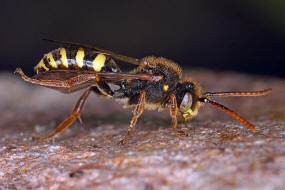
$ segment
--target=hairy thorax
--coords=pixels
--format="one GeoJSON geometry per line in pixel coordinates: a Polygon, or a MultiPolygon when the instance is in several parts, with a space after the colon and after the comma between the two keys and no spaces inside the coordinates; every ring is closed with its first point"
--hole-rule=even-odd
{"type": "Polygon", "coordinates": [[[156,81],[149,81],[137,79],[138,80],[133,80],[123,81],[122,88],[115,92],[115,97],[124,99],[127,98],[128,100],[126,107],[129,107],[138,103],[139,93],[144,90],[146,94],[146,109],[154,109],[158,108],[162,109],[166,106],[168,102],[168,98],[171,93],[173,93],[176,88],[178,83],[182,80],[181,68],[175,63],[167,59],[154,57],[146,57],[142,59],[141,63],[142,63],[139,67],[131,72],[135,74],[140,74],[144,73],[158,75],[162,76],[162,80],[156,81]]]}

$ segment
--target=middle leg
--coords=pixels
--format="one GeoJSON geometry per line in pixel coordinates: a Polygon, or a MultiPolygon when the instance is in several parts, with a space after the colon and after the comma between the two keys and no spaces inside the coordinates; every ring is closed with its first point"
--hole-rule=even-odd
{"type": "Polygon", "coordinates": [[[145,99],[145,91],[141,91],[140,94],[139,100],[138,103],[135,108],[133,112],[133,118],[131,120],[129,127],[128,126],[128,131],[126,135],[120,142],[120,144],[124,144],[124,143],[126,140],[130,135],[132,130],[136,124],[137,120],[143,112],[144,111],[145,99]]]}

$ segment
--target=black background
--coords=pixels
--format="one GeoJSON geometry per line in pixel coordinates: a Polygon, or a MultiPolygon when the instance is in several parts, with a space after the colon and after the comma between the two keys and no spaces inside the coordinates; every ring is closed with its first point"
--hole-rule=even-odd
{"type": "Polygon", "coordinates": [[[84,43],[112,50],[130,56],[139,58],[149,55],[161,56],[174,60],[185,68],[207,68],[215,71],[226,70],[239,71],[247,73],[270,75],[285,77],[284,67],[285,61],[285,1],[263,1],[259,0],[235,1],[224,0],[220,1],[207,0],[203,1],[194,0],[168,1],[58,1],[16,1],[0,0],[0,19],[1,23],[0,48],[1,63],[0,70],[14,71],[16,67],[22,67],[26,72],[31,74],[33,66],[37,64],[43,55],[58,46],[40,40],[46,38],[84,43]]]}

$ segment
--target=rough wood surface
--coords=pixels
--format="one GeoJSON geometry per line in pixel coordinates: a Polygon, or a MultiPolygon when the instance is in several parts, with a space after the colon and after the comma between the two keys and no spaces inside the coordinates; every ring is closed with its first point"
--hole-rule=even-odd
{"type": "Polygon", "coordinates": [[[88,99],[86,108],[82,116],[84,127],[78,122],[53,141],[39,142],[32,141],[31,136],[47,135],[69,114],[81,92],[68,95],[25,83],[13,75],[2,73],[0,79],[0,189],[140,189],[283,189],[285,185],[285,80],[260,76],[251,76],[235,73],[217,73],[200,70],[196,70],[188,73],[191,77],[199,82],[205,91],[240,90],[257,90],[269,87],[273,88],[273,93],[263,97],[219,98],[214,99],[233,109],[257,126],[253,133],[245,129],[241,124],[220,111],[208,105],[201,109],[199,115],[182,128],[190,135],[179,139],[173,132],[168,111],[160,113],[153,111],[146,111],[139,120],[134,133],[127,141],[125,145],[118,145],[119,140],[125,135],[131,115],[131,110],[123,110],[121,105],[112,100],[101,99],[93,95],[88,99]]]}

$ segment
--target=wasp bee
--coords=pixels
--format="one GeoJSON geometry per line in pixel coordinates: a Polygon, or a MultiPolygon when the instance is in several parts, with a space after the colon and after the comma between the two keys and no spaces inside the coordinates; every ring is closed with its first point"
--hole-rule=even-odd
{"type": "Polygon", "coordinates": [[[186,136],[186,133],[177,127],[178,120],[177,115],[183,121],[193,118],[198,112],[198,110],[203,104],[208,103],[222,110],[238,120],[251,130],[254,130],[254,125],[228,108],[210,99],[212,96],[258,96],[268,94],[272,89],[267,89],[259,91],[243,92],[208,92],[203,94],[199,85],[188,77],[182,78],[182,69],[178,64],[166,58],[149,56],[141,59],[137,59],[115,53],[111,51],[102,49],[87,45],[53,40],[47,40],[60,45],[60,48],[54,50],[45,55],[34,68],[37,74],[31,78],[26,76],[20,68],[16,69],[16,73],[20,74],[25,81],[57,90],[64,93],[71,93],[85,88],[85,91],[78,100],[69,117],[59,124],[53,133],[45,137],[36,137],[40,140],[50,139],[62,132],[78,119],[82,123],[80,116],[87,99],[91,92],[104,97],[110,97],[116,100],[122,100],[127,108],[134,107],[132,118],[125,137],[120,142],[122,145],[130,135],[138,119],[145,109],[156,109],[160,110],[169,109],[172,120],[172,126],[176,134],[180,136],[186,136]],[[137,67],[129,72],[122,72],[115,60],[137,65],[137,67]],[[119,87],[115,90],[111,90],[110,83],[119,87]]]}

